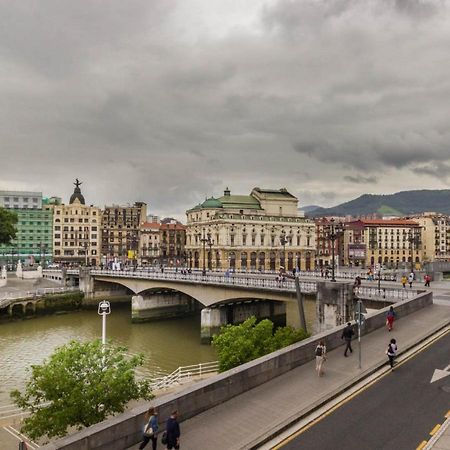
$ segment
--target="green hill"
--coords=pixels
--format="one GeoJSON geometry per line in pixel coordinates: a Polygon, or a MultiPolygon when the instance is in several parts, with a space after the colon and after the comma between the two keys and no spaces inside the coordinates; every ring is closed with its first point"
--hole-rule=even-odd
{"type": "Polygon", "coordinates": [[[388,195],[381,195],[365,194],[351,201],[329,208],[318,208],[306,213],[310,217],[315,217],[329,215],[334,215],[341,216],[348,215],[357,216],[362,215],[377,214],[381,216],[391,215],[400,216],[415,214],[430,211],[442,213],[450,215],[450,190],[414,190],[410,191],[404,191],[388,195]]]}

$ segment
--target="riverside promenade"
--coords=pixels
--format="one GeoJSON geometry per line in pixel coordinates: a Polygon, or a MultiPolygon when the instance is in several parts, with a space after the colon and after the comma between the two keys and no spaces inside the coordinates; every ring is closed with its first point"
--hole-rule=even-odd
{"type": "MultiPolygon", "coordinates": [[[[315,372],[315,362],[311,361],[183,422],[183,411],[178,411],[181,429],[181,445],[184,450],[200,450],[214,448],[214,450],[249,449],[257,448],[295,423],[379,369],[389,371],[385,351],[390,338],[396,338],[399,348],[399,356],[439,330],[450,324],[450,307],[434,304],[396,321],[393,332],[389,333],[386,328],[382,328],[362,337],[362,369],[358,369],[358,344],[356,339],[353,343],[354,352],[347,359],[343,355],[344,346],[328,352],[328,358],[325,364],[325,375],[319,379],[315,372]]],[[[138,449],[137,444],[128,449],[138,449]]],[[[160,417],[161,424],[167,417],[160,417]]],[[[396,372],[391,376],[402,376],[396,372]]],[[[430,367],[430,378],[433,371],[430,367]]]]}

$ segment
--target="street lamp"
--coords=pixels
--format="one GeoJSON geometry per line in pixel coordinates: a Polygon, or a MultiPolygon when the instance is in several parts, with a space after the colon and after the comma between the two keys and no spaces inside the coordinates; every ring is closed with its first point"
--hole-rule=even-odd
{"type": "Polygon", "coordinates": [[[212,268],[212,247],[214,244],[214,240],[210,239],[209,240],[207,243],[208,247],[209,245],[208,263],[208,268],[211,272],[212,268]]]}
{"type": "Polygon", "coordinates": [[[206,267],[205,263],[206,255],[206,245],[212,246],[213,244],[213,240],[212,242],[210,233],[207,233],[206,237],[203,229],[203,234],[200,240],[203,246],[203,262],[202,275],[205,276],[206,274],[206,267]]]}
{"type": "Polygon", "coordinates": [[[111,309],[110,304],[108,301],[104,300],[98,304],[98,314],[102,316],[102,343],[104,347],[106,344],[106,316],[110,314],[111,313],[111,309]]]}
{"type": "Polygon", "coordinates": [[[282,265],[284,269],[285,270],[286,270],[285,263],[285,246],[288,241],[284,230],[281,232],[280,239],[280,244],[282,245],[283,249],[282,258],[283,264],[281,264],[281,257],[280,260],[280,266],[282,265]]]}
{"type": "Polygon", "coordinates": [[[417,237],[415,233],[413,228],[411,228],[409,232],[408,239],[409,243],[410,243],[411,263],[411,273],[414,273],[414,245],[416,242],[417,237]]]}
{"type": "Polygon", "coordinates": [[[331,281],[336,283],[335,274],[335,242],[338,237],[338,230],[335,225],[335,219],[333,218],[329,221],[331,222],[331,226],[329,236],[330,241],[331,239],[332,247],[332,277],[331,281]]]}

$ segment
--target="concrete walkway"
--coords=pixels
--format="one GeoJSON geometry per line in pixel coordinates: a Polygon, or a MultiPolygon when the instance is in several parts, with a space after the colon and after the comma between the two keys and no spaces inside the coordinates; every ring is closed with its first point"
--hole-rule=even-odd
{"type": "MultiPolygon", "coordinates": [[[[390,334],[384,327],[362,338],[362,370],[358,369],[357,341],[353,342],[354,352],[349,358],[343,358],[343,346],[328,353],[328,358],[325,364],[325,376],[321,378],[316,376],[314,362],[310,362],[190,419],[183,422],[182,411],[179,411],[181,423],[181,447],[185,450],[226,450],[251,448],[261,442],[261,436],[274,434],[297,418],[301,417],[344,390],[365,373],[370,373],[378,367],[387,362],[385,352],[390,338],[396,337],[400,352],[429,336],[432,332],[450,323],[450,306],[434,305],[400,319],[394,324],[394,330],[390,334]]],[[[130,449],[138,449],[137,444],[130,449]]],[[[161,417],[160,421],[167,419],[161,417]]]]}

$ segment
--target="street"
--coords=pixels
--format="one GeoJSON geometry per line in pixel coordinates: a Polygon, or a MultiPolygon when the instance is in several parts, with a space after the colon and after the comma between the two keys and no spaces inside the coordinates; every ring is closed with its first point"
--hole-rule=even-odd
{"type": "Polygon", "coordinates": [[[430,384],[435,369],[445,369],[450,363],[450,333],[404,363],[374,384],[321,420],[297,436],[289,438],[277,447],[284,450],[295,449],[310,449],[331,450],[342,449],[367,450],[371,449],[402,450],[416,449],[423,440],[428,440],[430,432],[437,424],[441,424],[450,407],[450,375],[430,384]]]}

